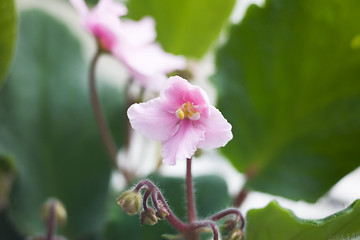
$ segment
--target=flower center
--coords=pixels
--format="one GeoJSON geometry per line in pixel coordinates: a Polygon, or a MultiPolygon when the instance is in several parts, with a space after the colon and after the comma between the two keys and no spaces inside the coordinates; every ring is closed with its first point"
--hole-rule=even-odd
{"type": "Polygon", "coordinates": [[[193,103],[187,102],[186,101],[176,112],[177,119],[178,118],[182,120],[185,118],[187,118],[191,120],[199,120],[200,118],[200,113],[196,111],[196,106],[193,105],[193,103]]]}

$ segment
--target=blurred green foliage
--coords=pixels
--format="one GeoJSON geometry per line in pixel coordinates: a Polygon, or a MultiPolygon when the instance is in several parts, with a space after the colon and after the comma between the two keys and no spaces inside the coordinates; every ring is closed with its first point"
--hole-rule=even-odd
{"type": "MultiPolygon", "coordinates": [[[[248,183],[249,188],[295,199],[315,201],[340,179],[359,165],[360,150],[358,144],[360,137],[360,2],[353,0],[267,0],[264,7],[251,6],[242,22],[232,28],[228,42],[217,52],[217,72],[213,78],[219,91],[221,111],[233,126],[234,139],[222,150],[239,171],[254,174],[248,183]]],[[[10,197],[10,206],[0,212],[0,238],[19,240],[20,236],[46,232],[39,216],[41,205],[50,197],[56,197],[63,202],[68,212],[69,221],[60,233],[71,239],[108,239],[145,240],[160,239],[160,234],[176,232],[169,224],[163,221],[154,226],[140,226],[139,218],[126,216],[116,204],[116,195],[107,189],[111,171],[108,157],[104,151],[91,110],[87,82],[88,63],[83,60],[80,44],[64,24],[41,11],[33,10],[20,14],[19,39],[14,63],[6,83],[0,92],[0,164],[0,175],[4,173],[9,159],[15,159],[16,170],[9,171],[16,179],[10,197]]],[[[161,0],[128,0],[129,16],[135,20],[147,15],[153,16],[157,23],[158,39],[167,51],[195,58],[201,58],[216,40],[226,24],[236,0],[182,0],[177,2],[161,0]]],[[[248,211],[246,228],[247,240],[288,239],[323,239],[349,237],[360,233],[359,200],[347,209],[322,220],[305,220],[296,218],[292,213],[273,202],[263,209],[248,211]]],[[[195,178],[197,208],[199,217],[204,218],[230,205],[230,199],[224,179],[212,176],[195,178]]],[[[13,0],[0,2],[0,86],[3,81],[11,61],[15,37],[16,17],[13,0]]],[[[122,91],[104,83],[99,87],[105,111],[118,146],[123,145],[126,116],[122,91]]],[[[155,176],[150,176],[164,192],[170,206],[181,219],[186,220],[184,179],[155,176]]]]}
{"type": "Polygon", "coordinates": [[[351,0],[296,0],[292,1],[282,0],[267,0],[264,7],[250,6],[243,21],[232,28],[229,40],[217,55],[217,73],[213,78],[219,91],[219,105],[222,112],[233,126],[234,139],[223,149],[225,154],[239,171],[253,175],[248,183],[249,188],[297,200],[302,199],[314,202],[325,193],[340,179],[359,166],[360,152],[359,144],[360,136],[360,48],[354,48],[353,40],[360,34],[360,2],[351,0]]]}
{"type": "Polygon", "coordinates": [[[4,1],[1,1],[0,6],[0,90],[2,85],[8,69],[9,68],[15,44],[17,20],[16,19],[15,4],[13,0],[8,0],[4,1]]]}
{"type": "Polygon", "coordinates": [[[246,240],[270,240],[274,239],[279,240],[287,240],[291,239],[302,240],[310,240],[350,239],[360,235],[360,200],[357,200],[349,207],[335,214],[323,219],[315,220],[306,220],[298,218],[290,211],[279,206],[277,202],[272,202],[262,209],[256,209],[250,210],[247,214],[247,220],[246,231],[247,235],[246,240]]]}
{"type": "Polygon", "coordinates": [[[210,47],[218,37],[228,18],[235,3],[235,0],[180,0],[176,1],[162,0],[129,0],[127,4],[129,9],[129,17],[138,20],[145,16],[152,16],[156,22],[156,28],[158,35],[158,40],[166,51],[194,58],[200,58],[208,51],[210,47]]]}
{"type": "MultiPolygon", "coordinates": [[[[14,64],[11,71],[9,79],[1,91],[0,98],[0,153],[10,155],[15,158],[18,168],[18,173],[11,196],[9,214],[18,229],[24,234],[45,233],[44,227],[39,214],[42,204],[50,197],[56,197],[64,203],[68,212],[68,225],[63,231],[70,238],[93,234],[100,231],[105,220],[106,204],[110,171],[109,161],[102,145],[91,109],[87,83],[87,68],[82,56],[81,47],[78,41],[65,26],[50,16],[40,11],[29,11],[21,14],[20,31],[20,38],[14,64]]],[[[125,113],[120,92],[108,88],[102,95],[107,105],[107,110],[111,111],[109,122],[124,126],[125,113]]],[[[114,131],[119,139],[122,131],[114,131]]]]}

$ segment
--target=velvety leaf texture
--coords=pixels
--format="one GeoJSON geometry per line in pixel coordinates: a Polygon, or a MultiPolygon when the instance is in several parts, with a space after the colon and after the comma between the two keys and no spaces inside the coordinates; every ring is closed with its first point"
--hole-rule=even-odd
{"type": "Polygon", "coordinates": [[[213,78],[219,89],[219,107],[233,127],[234,139],[225,147],[223,151],[237,169],[252,176],[248,184],[249,188],[295,199],[303,199],[309,201],[315,201],[327,191],[341,178],[359,166],[360,154],[360,45],[357,40],[360,35],[360,2],[352,0],[267,0],[264,7],[250,6],[243,21],[232,28],[228,42],[219,51],[217,57],[217,72],[213,78]]]}
{"type": "Polygon", "coordinates": [[[0,6],[0,89],[3,82],[8,69],[10,65],[12,55],[15,44],[16,30],[16,19],[15,4],[13,0],[7,0],[5,1],[1,1],[0,6]]]}
{"type": "Polygon", "coordinates": [[[145,16],[152,16],[156,21],[156,28],[158,35],[158,40],[166,51],[191,57],[198,58],[202,57],[217,38],[221,30],[229,16],[236,0],[180,0],[176,1],[160,0],[129,0],[127,5],[129,9],[129,16],[137,20],[145,16]]]}
{"type": "Polygon", "coordinates": [[[330,240],[328,239],[345,240],[357,239],[360,235],[360,200],[357,200],[350,206],[342,211],[323,219],[315,220],[307,220],[298,218],[290,211],[279,206],[277,202],[271,202],[269,205],[262,209],[255,209],[248,211],[246,219],[246,240],[270,240],[274,239],[279,240],[287,240],[291,239],[296,240],[308,240],[312,239],[321,240],[330,240]]]}
{"type": "MultiPolygon", "coordinates": [[[[105,219],[105,212],[110,171],[110,165],[98,132],[90,105],[87,81],[88,68],[83,59],[79,42],[62,23],[41,11],[31,10],[21,14],[18,48],[13,68],[6,83],[0,93],[0,154],[11,156],[15,159],[18,173],[11,196],[9,214],[16,227],[24,234],[46,233],[40,215],[41,205],[50,197],[55,197],[64,203],[68,214],[68,222],[62,233],[71,239],[99,232],[105,219]]],[[[120,110],[119,93],[114,97],[114,89],[105,93],[107,105],[106,109],[111,112],[109,121],[122,125],[124,116],[115,115],[120,110]]]]}

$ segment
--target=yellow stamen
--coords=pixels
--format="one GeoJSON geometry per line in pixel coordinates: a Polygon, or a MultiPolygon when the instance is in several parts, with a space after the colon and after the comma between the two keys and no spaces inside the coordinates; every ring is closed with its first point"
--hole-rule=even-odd
{"type": "Polygon", "coordinates": [[[196,111],[194,106],[192,103],[188,102],[187,102],[183,104],[181,108],[180,108],[176,111],[176,115],[179,119],[184,120],[182,119],[187,118],[191,120],[198,120],[200,117],[200,113],[196,111]]]}
{"type": "Polygon", "coordinates": [[[185,115],[182,109],[180,108],[176,111],[176,115],[179,119],[183,120],[185,116],[185,115]]]}

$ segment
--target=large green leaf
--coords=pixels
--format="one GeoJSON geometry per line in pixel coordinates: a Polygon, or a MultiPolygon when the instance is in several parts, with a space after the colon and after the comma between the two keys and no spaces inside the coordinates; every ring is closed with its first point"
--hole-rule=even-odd
{"type": "MultiPolygon", "coordinates": [[[[140,226],[139,216],[129,216],[125,214],[117,204],[116,205],[115,196],[111,201],[110,205],[112,206],[109,212],[109,222],[106,229],[106,240],[117,239],[136,240],[140,239],[153,240],[161,240],[161,235],[167,233],[176,234],[176,230],[167,222],[163,220],[159,221],[155,226],[140,226]]],[[[225,181],[222,178],[214,176],[203,176],[194,179],[197,213],[200,219],[202,219],[224,209],[229,205],[230,199],[225,181]]],[[[176,215],[185,222],[187,221],[186,214],[185,179],[179,178],[173,178],[157,176],[153,176],[149,178],[154,180],[156,184],[161,190],[169,205],[176,215]]]]}
{"type": "Polygon", "coordinates": [[[219,52],[217,58],[217,74],[213,77],[219,89],[220,98],[219,103],[222,112],[233,126],[234,138],[223,151],[239,171],[254,175],[248,184],[249,188],[295,199],[304,199],[308,201],[315,201],[340,179],[359,165],[360,155],[359,141],[360,135],[360,45],[356,44],[360,31],[360,1],[348,0],[267,0],[264,7],[250,6],[244,19],[239,25],[233,27],[229,40],[219,52]]]}
{"type": "Polygon", "coordinates": [[[128,0],[129,16],[137,20],[145,16],[152,16],[156,21],[156,27],[158,35],[158,39],[166,51],[191,57],[199,58],[204,55],[211,45],[218,37],[221,30],[229,16],[236,0],[180,0],[176,1],[162,0],[128,0]]]}
{"type": "Polygon", "coordinates": [[[6,0],[0,2],[0,88],[2,84],[8,68],[10,64],[13,49],[15,45],[16,27],[16,19],[15,4],[13,0],[6,0]]]}
{"type": "Polygon", "coordinates": [[[24,239],[24,237],[19,235],[15,229],[13,225],[8,218],[5,211],[0,211],[0,233],[1,239],[12,240],[19,240],[24,239]]]}
{"type": "Polygon", "coordinates": [[[262,209],[253,209],[248,212],[246,218],[246,240],[290,240],[288,239],[297,240],[327,240],[331,239],[336,240],[355,239],[356,236],[360,236],[360,200],[357,200],[350,206],[342,211],[323,219],[315,220],[307,220],[298,218],[289,210],[280,207],[277,202],[271,202],[269,205],[262,209]]]}
{"type": "MultiPolygon", "coordinates": [[[[88,69],[82,57],[80,44],[65,26],[50,16],[38,10],[32,10],[21,14],[20,31],[20,37],[13,67],[8,81],[0,93],[0,153],[13,156],[16,161],[18,175],[11,195],[9,212],[11,218],[21,232],[25,234],[45,233],[40,217],[41,206],[48,197],[55,197],[64,203],[68,213],[68,223],[63,232],[72,239],[99,231],[105,218],[108,184],[110,173],[110,165],[98,132],[91,109],[87,83],[87,75],[88,69]]],[[[110,122],[116,122],[119,126],[123,125],[124,112],[119,117],[118,112],[123,109],[119,92],[114,88],[110,91],[104,87],[102,96],[106,97],[107,110],[112,110],[110,116],[110,122]]]]}

